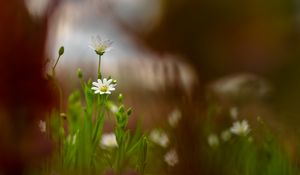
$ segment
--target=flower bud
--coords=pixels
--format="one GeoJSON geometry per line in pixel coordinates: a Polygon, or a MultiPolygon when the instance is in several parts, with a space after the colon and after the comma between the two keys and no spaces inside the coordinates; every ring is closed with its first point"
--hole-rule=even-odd
{"type": "Polygon", "coordinates": [[[83,73],[81,69],[79,67],[77,70],[77,77],[80,79],[84,78],[83,77],[83,73]]]}
{"type": "Polygon", "coordinates": [[[93,83],[92,79],[89,79],[87,83],[88,86],[92,86],[92,81],[93,83]]]}
{"type": "Polygon", "coordinates": [[[118,97],[119,102],[122,103],[124,98],[123,96],[124,95],[120,93],[118,97]]]}
{"type": "Polygon", "coordinates": [[[64,54],[64,48],[65,47],[61,46],[58,53],[60,57],[61,56],[64,54]]]}
{"type": "Polygon", "coordinates": [[[126,112],[125,111],[125,109],[123,105],[122,104],[119,108],[119,112],[122,113],[126,112]]]}
{"type": "Polygon", "coordinates": [[[130,107],[127,111],[127,115],[130,116],[132,113],[132,109],[130,107]]]}

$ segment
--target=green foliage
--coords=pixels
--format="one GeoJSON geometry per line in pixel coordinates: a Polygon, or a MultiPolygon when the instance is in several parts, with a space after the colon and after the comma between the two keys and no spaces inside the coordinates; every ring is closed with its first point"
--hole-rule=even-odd
{"type": "Polygon", "coordinates": [[[50,174],[56,171],[65,174],[73,173],[80,174],[99,174],[111,169],[117,173],[119,173],[128,168],[135,169],[140,172],[144,173],[147,157],[147,140],[139,128],[132,134],[127,128],[127,123],[132,112],[131,108],[126,109],[119,99],[119,105],[118,110],[114,113],[109,109],[116,104],[109,100],[109,95],[105,94],[94,94],[91,89],[92,85],[91,80],[82,84],[83,89],[82,92],[75,90],[69,95],[67,113],[62,116],[57,112],[49,119],[51,124],[50,128],[52,132],[48,135],[58,146],[50,160],[52,161],[47,160],[48,171],[44,174],[50,174]],[[117,148],[102,148],[100,145],[103,132],[104,121],[113,113],[115,121],[114,134],[115,134],[118,146],[117,148]],[[84,97],[82,99],[82,93],[84,97]]]}
{"type": "MultiPolygon", "coordinates": [[[[60,174],[64,175],[75,174],[83,175],[104,174],[111,171],[115,174],[122,174],[130,170],[142,175],[145,174],[172,174],[177,169],[173,166],[181,166],[180,159],[175,151],[181,149],[181,154],[185,154],[186,148],[177,141],[181,140],[178,128],[175,128],[181,116],[178,112],[174,114],[172,121],[177,120],[175,124],[171,124],[166,128],[166,132],[159,128],[164,134],[156,134],[155,140],[151,140],[151,133],[149,139],[143,132],[140,124],[133,130],[129,130],[127,127],[133,109],[127,107],[123,104],[124,96],[119,94],[116,102],[111,100],[110,94],[97,94],[92,90],[93,82],[90,78],[87,82],[84,81],[82,71],[78,68],[77,75],[81,86],[81,90],[75,90],[70,93],[67,104],[66,113],[63,113],[62,108],[54,109],[46,120],[46,130],[45,137],[51,140],[54,146],[54,151],[52,155],[44,161],[40,171],[35,172],[35,174],[60,174]],[[107,138],[111,140],[104,141],[104,136],[108,136],[103,130],[106,121],[109,121],[113,126],[112,131],[114,133],[107,138]],[[172,153],[167,158],[172,160],[166,160],[167,153],[172,153]]],[[[199,149],[200,155],[194,155],[202,168],[199,172],[206,174],[243,175],[292,175],[300,173],[298,166],[291,159],[270,132],[266,128],[262,128],[261,137],[258,141],[251,132],[238,133],[239,130],[226,139],[221,140],[222,134],[216,134],[216,130],[220,130],[220,126],[216,126],[215,121],[217,114],[216,106],[210,105],[207,110],[207,121],[200,124],[199,137],[194,142],[199,149]],[[207,145],[207,137],[210,133],[213,137],[209,142],[207,145]]],[[[53,68],[53,75],[47,75],[49,81],[53,81],[55,86],[59,89],[60,100],[62,104],[62,92],[55,77],[55,69],[60,57],[65,52],[62,46],[59,51],[59,56],[53,68]]],[[[180,167],[188,172],[190,167],[180,167]]],[[[98,75],[101,75],[99,62],[98,75]]],[[[112,84],[116,85],[116,80],[112,80],[112,84]]],[[[242,123],[236,126],[243,127],[242,123]]],[[[231,131],[228,128],[224,131],[231,131]]]]}

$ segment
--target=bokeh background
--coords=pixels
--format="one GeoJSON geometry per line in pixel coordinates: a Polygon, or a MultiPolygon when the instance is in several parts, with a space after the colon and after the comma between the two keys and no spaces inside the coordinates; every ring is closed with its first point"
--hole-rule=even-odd
{"type": "Polygon", "coordinates": [[[190,139],[197,136],[195,123],[201,123],[210,104],[217,105],[219,118],[216,122],[222,125],[224,112],[233,106],[238,107],[241,115],[254,125],[258,116],[264,119],[279,137],[291,155],[295,154],[300,111],[298,99],[300,98],[300,59],[299,44],[300,4],[294,0],[253,0],[241,1],[233,0],[227,1],[209,0],[38,0],[13,0],[0,2],[0,144],[0,164],[4,173],[18,174],[22,169],[37,163],[40,157],[49,154],[51,146],[37,134],[33,121],[43,117],[48,110],[57,104],[57,94],[53,91],[44,77],[56,60],[58,48],[63,45],[66,51],[57,68],[57,75],[63,86],[63,94],[67,97],[70,91],[79,86],[76,75],[77,68],[82,68],[85,78],[96,78],[97,57],[89,47],[91,36],[98,35],[114,41],[113,50],[103,57],[102,67],[105,76],[111,76],[118,80],[118,90],[126,95],[126,104],[133,107],[134,114],[130,127],[134,127],[136,120],[142,119],[145,130],[163,124],[167,119],[167,115],[175,108],[181,108],[184,120],[181,129],[183,147],[187,150],[182,159],[187,164],[177,171],[184,173],[188,166],[191,174],[197,174],[199,165],[193,156],[198,150],[190,139]]]}

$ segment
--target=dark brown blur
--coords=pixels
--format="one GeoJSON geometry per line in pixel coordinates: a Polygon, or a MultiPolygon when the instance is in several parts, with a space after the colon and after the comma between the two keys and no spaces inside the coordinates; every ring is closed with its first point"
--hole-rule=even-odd
{"type": "MultiPolygon", "coordinates": [[[[49,111],[54,99],[44,76],[45,58],[45,49],[47,29],[47,17],[43,17],[39,19],[31,17],[28,12],[23,1],[19,0],[13,0],[9,1],[0,1],[0,80],[1,84],[0,89],[0,174],[23,174],[28,167],[33,166],[39,161],[41,157],[50,154],[50,149],[48,141],[41,137],[38,131],[38,121],[46,116],[45,114],[49,111]]],[[[53,9],[49,9],[49,16],[53,9]]]]}
{"type": "MultiPolygon", "coordinates": [[[[276,123],[274,128],[286,128],[288,133],[292,133],[296,130],[300,112],[299,103],[300,94],[299,90],[300,84],[299,76],[300,72],[299,37],[299,8],[296,2],[289,0],[269,0],[265,1],[257,0],[238,1],[234,0],[229,1],[193,0],[161,0],[161,14],[154,26],[145,30],[141,30],[135,26],[121,23],[131,33],[155,51],[162,54],[171,54],[179,56],[191,65],[197,73],[198,86],[194,87],[193,100],[189,103],[179,99],[185,120],[178,135],[184,153],[180,155],[184,160],[176,173],[181,174],[215,174],[205,166],[206,159],[197,160],[198,156],[202,154],[198,141],[201,136],[197,135],[195,123],[204,122],[206,108],[200,108],[202,102],[207,102],[205,91],[213,82],[229,75],[248,73],[264,77],[269,81],[273,88],[272,95],[263,101],[257,100],[250,102],[235,104],[226,99],[227,105],[238,105],[246,111],[245,116],[249,116],[250,120],[260,114],[265,114],[266,120],[270,123],[276,123]]],[[[249,97],[259,93],[258,89],[254,87],[253,91],[249,97]]],[[[244,85],[251,86],[251,80],[244,85]]],[[[285,141],[289,140],[286,136],[282,136],[285,141]]]]}

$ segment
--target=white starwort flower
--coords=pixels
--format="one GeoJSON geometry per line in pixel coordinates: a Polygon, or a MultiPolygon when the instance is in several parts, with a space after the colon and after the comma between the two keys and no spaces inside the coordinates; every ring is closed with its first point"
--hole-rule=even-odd
{"type": "Polygon", "coordinates": [[[178,109],[173,110],[169,115],[168,118],[168,122],[171,127],[175,127],[179,124],[178,123],[182,116],[180,110],[178,109]]]}
{"type": "Polygon", "coordinates": [[[231,132],[228,130],[226,130],[222,132],[221,135],[222,140],[225,142],[229,140],[230,140],[231,136],[231,132]]]}
{"type": "Polygon", "coordinates": [[[101,139],[100,146],[105,149],[109,148],[113,148],[118,147],[118,144],[116,139],[116,135],[113,133],[105,133],[107,134],[103,134],[101,139]]]}
{"type": "Polygon", "coordinates": [[[218,146],[219,144],[219,140],[217,135],[215,134],[210,134],[208,137],[208,141],[207,139],[209,146],[214,147],[218,146]]]}
{"type": "Polygon", "coordinates": [[[111,46],[113,42],[110,40],[102,40],[100,36],[98,34],[96,37],[92,37],[92,42],[90,46],[89,47],[93,49],[96,53],[97,54],[100,56],[101,56],[106,52],[110,51],[112,48],[111,46]]]}
{"type": "Polygon", "coordinates": [[[172,167],[176,165],[179,161],[178,155],[175,149],[172,149],[166,153],[164,157],[164,161],[170,166],[172,166],[172,167]]]}
{"type": "Polygon", "coordinates": [[[111,112],[113,113],[117,113],[119,109],[118,108],[116,105],[112,105],[110,108],[111,112]]]}
{"type": "Polygon", "coordinates": [[[165,148],[166,147],[167,147],[169,143],[169,139],[166,133],[157,129],[156,129],[152,131],[151,130],[150,136],[151,137],[149,137],[151,141],[165,148]]]}
{"type": "Polygon", "coordinates": [[[119,107],[114,103],[110,101],[109,100],[106,104],[108,109],[113,113],[115,114],[116,113],[119,111],[119,107]]]}
{"type": "Polygon", "coordinates": [[[239,112],[237,107],[232,107],[231,109],[230,107],[229,114],[230,112],[230,117],[234,120],[236,120],[238,117],[239,112]]]}
{"type": "Polygon", "coordinates": [[[44,133],[46,132],[46,122],[42,120],[40,120],[38,125],[40,129],[41,132],[44,133]]]}
{"type": "Polygon", "coordinates": [[[90,88],[95,91],[95,94],[111,94],[111,91],[114,91],[115,89],[116,84],[113,84],[112,81],[113,81],[112,79],[108,79],[108,81],[105,77],[103,80],[99,79],[95,82],[92,83],[94,87],[90,88]]]}
{"type": "Polygon", "coordinates": [[[247,135],[250,131],[250,128],[248,122],[245,120],[244,120],[241,122],[237,121],[233,123],[233,125],[230,129],[231,133],[238,135],[243,136],[247,135]]]}

